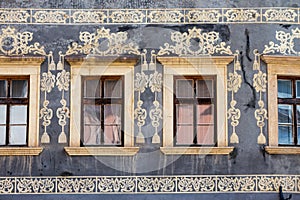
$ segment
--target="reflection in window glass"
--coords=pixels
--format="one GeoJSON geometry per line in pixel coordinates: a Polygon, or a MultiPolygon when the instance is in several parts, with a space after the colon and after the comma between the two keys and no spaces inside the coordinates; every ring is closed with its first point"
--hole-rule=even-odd
{"type": "Polygon", "coordinates": [[[17,98],[26,98],[28,95],[28,81],[26,80],[12,80],[11,93],[13,94],[10,96],[17,98]]]}
{"type": "Polygon", "coordinates": [[[26,131],[27,127],[25,126],[10,126],[9,143],[11,145],[26,145],[26,131]]]}
{"type": "Polygon", "coordinates": [[[17,105],[19,106],[11,106],[10,109],[10,124],[26,124],[27,122],[27,106],[21,106],[17,105]]]}
{"type": "Polygon", "coordinates": [[[6,119],[7,111],[6,113],[7,107],[6,105],[0,105],[0,125],[6,125],[6,119]]]}
{"type": "Polygon", "coordinates": [[[7,81],[3,80],[0,80],[0,98],[3,97],[7,97],[7,81]]]}
{"type": "Polygon", "coordinates": [[[278,80],[278,98],[291,98],[292,96],[292,81],[290,80],[278,80]]]}
{"type": "Polygon", "coordinates": [[[6,126],[0,126],[0,145],[5,145],[6,143],[6,126]]]}
{"type": "Polygon", "coordinates": [[[193,81],[194,80],[180,79],[182,80],[177,80],[176,83],[177,84],[176,87],[176,95],[177,97],[181,97],[192,98],[194,96],[193,81]]]}
{"type": "Polygon", "coordinates": [[[85,82],[85,86],[84,91],[85,97],[100,97],[101,91],[100,82],[97,78],[96,80],[86,80],[85,82]]]}
{"type": "Polygon", "coordinates": [[[104,85],[104,96],[107,97],[114,97],[119,98],[123,95],[122,94],[121,79],[117,80],[105,80],[104,83],[105,87],[104,85]]]}
{"type": "Polygon", "coordinates": [[[293,133],[292,128],[294,127],[290,126],[280,126],[279,124],[278,131],[278,144],[285,145],[292,145],[294,143],[293,138],[293,133]]]}
{"type": "Polygon", "coordinates": [[[300,82],[298,79],[296,82],[296,98],[300,98],[300,82]]]}
{"type": "Polygon", "coordinates": [[[292,124],[293,120],[292,119],[292,105],[283,105],[279,104],[278,107],[278,123],[280,124],[284,123],[285,124],[292,124]]]}
{"type": "Polygon", "coordinates": [[[206,98],[213,97],[213,81],[211,80],[198,80],[197,83],[197,96],[201,98],[206,98]]]}

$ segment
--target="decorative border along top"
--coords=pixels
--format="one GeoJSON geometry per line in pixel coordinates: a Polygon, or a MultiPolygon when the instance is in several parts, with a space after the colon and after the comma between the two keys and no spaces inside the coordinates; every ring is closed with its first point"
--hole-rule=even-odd
{"type": "Polygon", "coordinates": [[[42,9],[4,8],[0,9],[0,24],[51,24],[70,25],[93,24],[161,24],[194,24],[217,23],[222,23],[226,24],[231,23],[278,23],[282,24],[286,23],[291,24],[300,24],[300,8],[263,7],[259,8],[186,8],[164,9],[42,9]]]}

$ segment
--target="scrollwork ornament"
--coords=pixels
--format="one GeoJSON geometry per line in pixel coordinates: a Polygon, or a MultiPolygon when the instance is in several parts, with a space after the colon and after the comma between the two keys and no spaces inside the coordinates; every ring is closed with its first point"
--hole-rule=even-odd
{"type": "Polygon", "coordinates": [[[139,73],[136,73],[136,77],[134,81],[134,84],[135,88],[134,86],[135,91],[137,91],[141,93],[143,93],[145,90],[148,84],[148,75],[144,75],[146,74],[143,72],[139,73]]]}
{"type": "Polygon", "coordinates": [[[41,91],[43,91],[49,93],[51,92],[54,87],[55,79],[55,75],[53,75],[49,70],[46,74],[46,72],[42,73],[41,86],[41,91]]]}
{"type": "Polygon", "coordinates": [[[222,15],[219,10],[207,10],[196,9],[188,11],[187,16],[188,21],[191,22],[219,22],[222,15]]]}
{"type": "Polygon", "coordinates": [[[49,108],[48,109],[49,102],[48,100],[44,100],[43,105],[43,107],[40,111],[40,119],[42,119],[43,120],[44,132],[42,136],[41,141],[43,143],[48,143],[50,142],[50,138],[48,133],[47,132],[47,127],[51,124],[51,120],[53,116],[53,110],[49,108]]]}
{"type": "Polygon", "coordinates": [[[57,187],[58,193],[90,193],[95,192],[96,186],[96,182],[94,178],[74,178],[70,179],[64,178],[59,178],[58,180],[57,187]]]}
{"type": "Polygon", "coordinates": [[[263,16],[265,17],[266,21],[273,21],[290,22],[294,22],[296,20],[297,14],[297,10],[295,9],[268,9],[264,12],[263,16]]]}
{"type": "Polygon", "coordinates": [[[220,42],[219,33],[213,31],[205,33],[203,33],[201,29],[194,28],[192,29],[188,29],[188,32],[180,33],[182,32],[171,32],[171,39],[174,45],[170,45],[169,43],[165,43],[164,47],[160,47],[158,54],[159,56],[164,55],[168,55],[172,53],[181,56],[191,56],[208,55],[212,55],[216,53],[232,55],[230,48],[230,46],[226,46],[226,42],[220,42]],[[196,40],[199,41],[194,44],[196,40]]]}
{"type": "Polygon", "coordinates": [[[162,82],[162,74],[157,72],[156,70],[154,73],[150,75],[149,82],[149,86],[151,90],[153,93],[156,92],[161,92],[162,82]]]}
{"type": "Polygon", "coordinates": [[[18,193],[49,193],[54,192],[55,186],[54,179],[48,178],[43,179],[39,178],[22,178],[17,180],[17,189],[18,193]]]}
{"type": "Polygon", "coordinates": [[[69,90],[70,76],[70,72],[66,72],[66,70],[62,70],[64,71],[58,73],[57,75],[56,82],[56,86],[58,86],[58,90],[60,91],[65,90],[63,91],[67,91],[69,90]]]}
{"type": "Polygon", "coordinates": [[[258,10],[252,9],[228,9],[224,15],[226,17],[226,21],[229,22],[254,22],[258,21],[260,14],[258,10]]]}
{"type": "Polygon", "coordinates": [[[235,70],[234,73],[229,73],[229,78],[227,82],[228,91],[231,91],[235,93],[238,91],[241,86],[242,80],[240,73],[239,75],[235,70]]]}
{"type": "Polygon", "coordinates": [[[135,188],[135,180],[132,178],[113,178],[106,177],[98,179],[98,187],[99,191],[104,193],[121,192],[133,192],[135,188]]]}
{"type": "Polygon", "coordinates": [[[3,178],[5,179],[0,179],[0,194],[7,194],[12,193],[14,192],[15,180],[12,178],[3,178]]]}

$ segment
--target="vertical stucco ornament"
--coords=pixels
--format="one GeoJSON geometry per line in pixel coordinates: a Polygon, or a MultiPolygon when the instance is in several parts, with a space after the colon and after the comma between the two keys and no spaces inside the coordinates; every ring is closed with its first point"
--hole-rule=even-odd
{"type": "Polygon", "coordinates": [[[230,123],[232,127],[232,133],[230,137],[230,143],[239,143],[239,139],[236,130],[236,126],[238,126],[241,114],[240,109],[236,107],[237,103],[234,98],[234,94],[238,92],[242,82],[241,75],[237,73],[241,68],[239,60],[239,50],[233,53],[228,45],[224,42],[220,41],[219,33],[214,31],[208,32],[202,32],[202,30],[195,27],[183,33],[177,31],[171,33],[171,40],[173,44],[165,43],[164,47],[160,47],[160,51],[156,55],[161,56],[173,54],[184,57],[195,57],[221,55],[229,55],[234,56],[234,68],[233,73],[229,73],[229,77],[227,83],[227,88],[228,92],[231,92],[231,98],[230,107],[227,112],[230,123]],[[195,41],[198,41],[196,46],[194,45],[195,41]]]}
{"type": "Polygon", "coordinates": [[[260,54],[259,54],[257,49],[256,48],[253,52],[255,57],[254,61],[253,68],[254,71],[258,71],[255,75],[254,73],[253,81],[253,85],[257,93],[259,93],[259,97],[258,104],[259,108],[255,110],[254,114],[257,121],[257,125],[260,129],[260,132],[256,142],[259,144],[265,144],[266,142],[266,138],[263,132],[263,128],[265,125],[265,120],[268,119],[267,115],[268,115],[267,111],[265,108],[265,104],[262,98],[262,93],[265,93],[267,88],[267,74],[262,72],[260,68],[260,54]]]}

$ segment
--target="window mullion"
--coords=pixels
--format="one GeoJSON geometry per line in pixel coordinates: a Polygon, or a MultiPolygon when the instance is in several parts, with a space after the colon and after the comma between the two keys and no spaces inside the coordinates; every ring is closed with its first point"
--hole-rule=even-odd
{"type": "Polygon", "coordinates": [[[194,91],[192,92],[194,92],[193,99],[194,99],[193,104],[193,138],[194,136],[193,141],[194,144],[198,144],[197,137],[197,107],[198,103],[197,98],[197,94],[196,81],[197,80],[193,79],[193,87],[194,91]]]}

